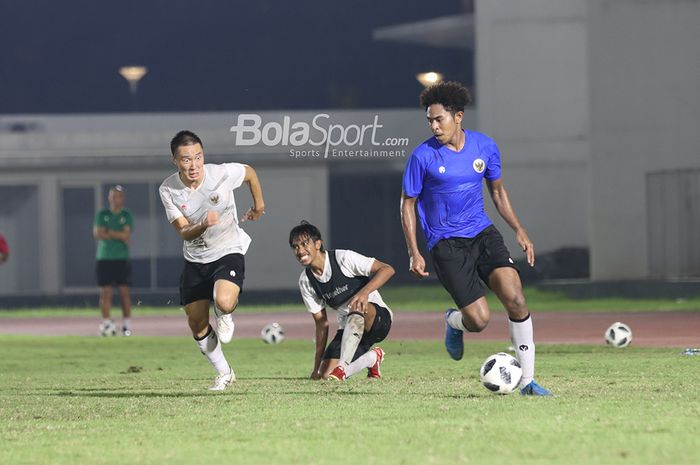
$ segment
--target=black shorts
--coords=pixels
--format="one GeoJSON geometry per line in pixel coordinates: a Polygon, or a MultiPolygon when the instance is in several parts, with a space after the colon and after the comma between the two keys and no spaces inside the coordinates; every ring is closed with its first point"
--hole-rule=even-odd
{"type": "Polygon", "coordinates": [[[453,238],[441,240],[431,249],[431,255],[437,276],[456,304],[460,308],[473,303],[485,294],[484,284],[488,285],[489,276],[494,269],[501,267],[510,267],[519,271],[513,261],[500,233],[495,226],[491,225],[473,238],[453,238]]]}
{"type": "Polygon", "coordinates": [[[101,287],[108,286],[112,286],[131,285],[131,266],[129,260],[97,260],[96,265],[96,272],[98,285],[101,287]]]}
{"type": "MultiPolygon", "coordinates": [[[[374,344],[380,342],[386,338],[391,328],[392,320],[390,312],[386,308],[372,303],[376,309],[376,315],[371,330],[364,333],[362,338],[353,357],[353,361],[369,351],[374,344]]],[[[339,329],[333,339],[328,345],[323,355],[324,360],[340,358],[341,346],[343,330],[339,329]]]]}
{"type": "Polygon", "coordinates": [[[185,305],[200,300],[212,300],[213,296],[214,283],[218,280],[222,279],[235,283],[240,288],[242,293],[245,269],[244,256],[238,253],[226,255],[213,262],[204,264],[185,261],[184,269],[181,276],[180,289],[180,304],[185,305]]]}

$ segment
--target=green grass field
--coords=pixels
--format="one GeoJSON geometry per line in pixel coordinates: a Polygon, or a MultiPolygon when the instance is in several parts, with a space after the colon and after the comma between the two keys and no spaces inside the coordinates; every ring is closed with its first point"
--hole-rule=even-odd
{"type": "Polygon", "coordinates": [[[273,347],[256,340],[236,340],[225,349],[240,379],[232,390],[217,394],[206,392],[214,373],[189,338],[129,338],[0,336],[0,464],[276,464],[697,464],[700,441],[700,357],[683,357],[677,349],[611,348],[604,346],[538,346],[538,380],[557,394],[556,398],[530,398],[493,395],[479,384],[477,370],[486,355],[505,349],[503,344],[468,343],[464,361],[451,362],[439,342],[388,342],[382,345],[387,351],[382,380],[373,382],[359,376],[344,383],[316,382],[306,379],[311,366],[312,346],[311,341],[288,341],[273,347]]]}
{"type": "MultiPolygon", "coordinates": [[[[568,298],[563,293],[539,290],[533,287],[524,289],[530,308],[537,312],[546,311],[564,312],[569,311],[617,312],[622,311],[700,311],[700,298],[676,299],[640,299],[618,298],[576,299],[568,298]]],[[[441,286],[433,284],[418,284],[414,286],[389,286],[381,290],[383,298],[391,308],[407,311],[430,311],[443,312],[446,308],[455,306],[449,296],[441,286]]],[[[53,317],[78,316],[96,316],[97,306],[77,308],[32,308],[0,310],[0,318],[53,317]]],[[[248,305],[243,295],[237,313],[305,311],[300,299],[286,305],[248,305]]],[[[175,304],[162,307],[139,306],[137,294],[134,298],[134,315],[164,315],[182,313],[180,306],[175,304]]],[[[487,298],[492,309],[502,311],[502,306],[495,296],[488,294],[487,298]]],[[[115,298],[113,310],[119,311],[119,302],[115,298]]]]}

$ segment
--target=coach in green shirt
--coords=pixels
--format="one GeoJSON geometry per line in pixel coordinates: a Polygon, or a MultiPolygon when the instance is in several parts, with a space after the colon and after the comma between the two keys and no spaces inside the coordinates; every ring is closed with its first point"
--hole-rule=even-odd
{"type": "Polygon", "coordinates": [[[125,198],[125,191],[122,186],[116,185],[110,189],[108,197],[109,208],[98,211],[95,217],[93,228],[93,235],[97,242],[96,264],[97,280],[100,287],[100,306],[103,320],[100,326],[100,334],[104,336],[116,335],[116,327],[110,316],[110,312],[113,286],[116,286],[121,299],[123,316],[122,332],[123,336],[131,336],[129,322],[131,311],[131,302],[129,292],[131,273],[131,268],[129,260],[129,244],[133,221],[131,213],[124,208],[125,198]]]}

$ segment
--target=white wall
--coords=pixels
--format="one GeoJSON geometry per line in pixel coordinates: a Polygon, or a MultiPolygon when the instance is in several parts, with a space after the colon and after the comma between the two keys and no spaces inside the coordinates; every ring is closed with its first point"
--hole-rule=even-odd
{"type": "Polygon", "coordinates": [[[647,241],[647,211],[645,180],[647,171],[700,168],[700,2],[671,0],[639,1],[614,1],[590,0],[590,43],[591,118],[592,126],[591,149],[593,215],[591,220],[592,278],[598,279],[643,278],[649,274],[648,249],[655,246],[647,241]]]}
{"type": "MultiPolygon", "coordinates": [[[[503,178],[519,217],[529,232],[538,252],[546,252],[565,246],[587,246],[589,242],[588,224],[590,185],[588,168],[589,146],[589,109],[586,13],[585,2],[573,0],[544,0],[530,1],[508,0],[477,0],[476,5],[476,54],[478,129],[494,138],[502,152],[503,178]]],[[[519,257],[513,235],[504,223],[498,219],[497,224],[502,231],[512,253],[519,257]]],[[[488,210],[492,220],[499,217],[490,206],[488,210]]]]}

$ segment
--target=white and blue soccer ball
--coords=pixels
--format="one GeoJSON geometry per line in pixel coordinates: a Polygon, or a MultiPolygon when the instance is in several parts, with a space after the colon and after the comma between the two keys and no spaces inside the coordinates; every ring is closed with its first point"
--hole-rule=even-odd
{"type": "Polygon", "coordinates": [[[480,369],[480,378],[483,385],[492,392],[499,394],[509,394],[518,388],[522,377],[522,369],[517,359],[507,353],[501,352],[490,356],[485,360],[480,369]]]}
{"type": "Polygon", "coordinates": [[[280,324],[276,322],[273,322],[263,327],[261,331],[261,337],[264,342],[268,344],[277,344],[281,342],[285,339],[284,330],[280,324]]]}
{"type": "Polygon", "coordinates": [[[621,322],[615,322],[607,329],[604,336],[607,344],[617,348],[622,348],[628,346],[632,340],[632,332],[629,326],[621,322]]]}

